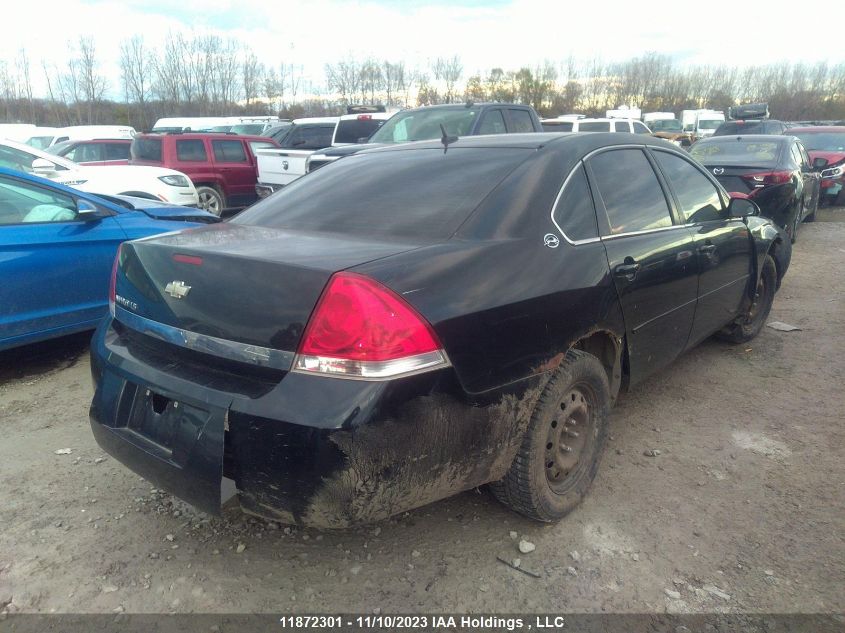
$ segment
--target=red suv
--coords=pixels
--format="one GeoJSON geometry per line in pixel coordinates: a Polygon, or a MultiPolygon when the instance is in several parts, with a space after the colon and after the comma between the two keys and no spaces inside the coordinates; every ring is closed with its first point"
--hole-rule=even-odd
{"type": "Polygon", "coordinates": [[[129,165],[153,165],[177,170],[187,175],[196,187],[201,208],[218,215],[225,209],[245,207],[256,200],[255,186],[258,179],[254,149],[279,147],[274,140],[266,137],[217,133],[169,133],[165,134],[137,134],[132,141],[129,165]]]}

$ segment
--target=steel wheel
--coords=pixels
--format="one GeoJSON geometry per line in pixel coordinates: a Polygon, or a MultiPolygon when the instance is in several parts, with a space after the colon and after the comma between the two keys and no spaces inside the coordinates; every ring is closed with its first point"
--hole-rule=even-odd
{"type": "Polygon", "coordinates": [[[576,507],[586,494],[595,476],[608,434],[611,399],[607,373],[597,357],[580,350],[570,348],[561,364],[548,381],[531,414],[531,419],[510,467],[503,478],[490,484],[491,489],[498,499],[521,514],[540,521],[558,520],[576,507]]]}
{"type": "Polygon", "coordinates": [[[560,404],[560,415],[550,423],[546,441],[545,464],[546,476],[552,490],[559,494],[565,492],[573,478],[569,476],[576,473],[583,460],[583,456],[592,436],[595,395],[587,385],[580,384],[574,386],[563,398],[560,404]]]}

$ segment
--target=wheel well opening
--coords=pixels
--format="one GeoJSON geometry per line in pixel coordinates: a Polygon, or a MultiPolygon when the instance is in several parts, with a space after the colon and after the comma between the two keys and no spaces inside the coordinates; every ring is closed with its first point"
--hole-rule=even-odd
{"type": "Polygon", "coordinates": [[[580,339],[573,345],[573,349],[579,349],[596,357],[602,364],[607,374],[611,392],[611,396],[614,400],[619,392],[622,379],[622,364],[621,341],[610,333],[603,331],[598,331],[580,339]]]}
{"type": "Polygon", "coordinates": [[[767,252],[767,254],[771,256],[774,262],[776,271],[776,276],[779,286],[781,279],[782,281],[783,274],[781,270],[781,264],[776,254],[783,245],[782,239],[778,237],[773,240],[767,252]]]}

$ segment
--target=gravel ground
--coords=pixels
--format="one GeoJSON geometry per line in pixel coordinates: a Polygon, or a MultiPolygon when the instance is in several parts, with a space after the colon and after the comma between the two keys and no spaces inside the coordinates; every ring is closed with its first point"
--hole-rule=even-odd
{"type": "Polygon", "coordinates": [[[790,268],[770,317],[802,328],[784,333],[767,327],[750,345],[732,346],[709,340],[622,399],[612,415],[613,437],[591,494],[582,506],[557,525],[537,525],[504,509],[485,491],[472,491],[364,529],[323,533],[265,522],[232,511],[222,519],[207,517],[148,484],[99,450],[89,431],[87,412],[92,393],[85,335],[0,353],[0,506],[0,612],[168,613],[213,612],[544,612],[553,611],[638,613],[766,612],[841,613],[845,607],[843,419],[845,415],[845,209],[823,209],[816,223],[803,225],[790,268]],[[499,556],[539,575],[536,579],[501,564],[499,556]],[[519,553],[522,538],[537,546],[532,552],[519,553]]]}

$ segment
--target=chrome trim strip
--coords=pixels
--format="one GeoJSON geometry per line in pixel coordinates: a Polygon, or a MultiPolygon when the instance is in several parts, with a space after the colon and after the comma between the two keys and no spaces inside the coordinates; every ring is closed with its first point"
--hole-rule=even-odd
{"type": "Polygon", "coordinates": [[[114,318],[129,328],[171,344],[195,351],[247,364],[287,371],[293,366],[294,352],[280,350],[238,342],[193,332],[157,322],[134,313],[116,304],[113,311],[114,318]]]}
{"type": "Polygon", "coordinates": [[[734,280],[716,288],[709,291],[699,296],[699,300],[709,296],[714,293],[718,292],[730,286],[740,282],[746,282],[750,278],[750,274],[746,274],[740,278],[734,280]]]}
{"type": "Polygon", "coordinates": [[[649,234],[654,233],[672,230],[688,228],[688,225],[683,224],[671,225],[673,226],[662,227],[622,233],[603,236],[599,239],[606,241],[629,236],[649,234]]]}

